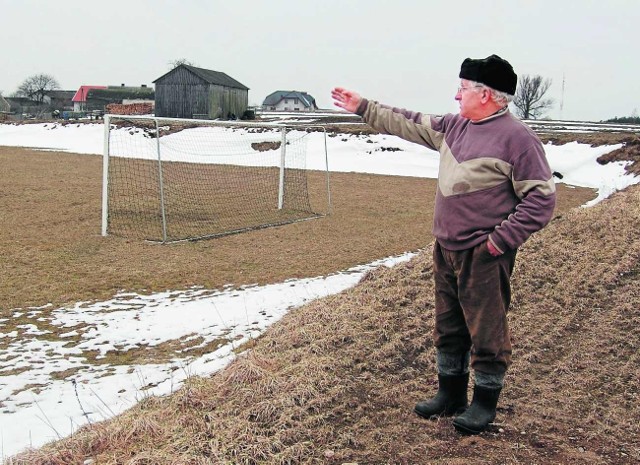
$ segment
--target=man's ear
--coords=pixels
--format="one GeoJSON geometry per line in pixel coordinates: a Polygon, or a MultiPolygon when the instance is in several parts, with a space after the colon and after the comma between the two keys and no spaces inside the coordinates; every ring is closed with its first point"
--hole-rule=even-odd
{"type": "Polygon", "coordinates": [[[488,89],[484,88],[482,88],[481,91],[482,93],[481,98],[481,102],[482,104],[486,104],[490,102],[491,100],[491,93],[488,89]]]}

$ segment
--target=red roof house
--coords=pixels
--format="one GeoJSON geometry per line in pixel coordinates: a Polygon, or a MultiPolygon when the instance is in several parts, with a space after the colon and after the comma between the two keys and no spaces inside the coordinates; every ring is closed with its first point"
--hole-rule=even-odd
{"type": "Polygon", "coordinates": [[[107,89],[107,86],[102,86],[82,85],[76,92],[71,101],[74,103],[74,111],[83,111],[87,100],[87,96],[90,90],[95,89],[107,89]]]}

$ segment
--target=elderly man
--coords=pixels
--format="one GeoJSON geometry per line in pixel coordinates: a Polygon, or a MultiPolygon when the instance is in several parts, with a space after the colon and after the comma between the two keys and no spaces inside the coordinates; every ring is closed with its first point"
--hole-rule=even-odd
{"type": "Polygon", "coordinates": [[[439,388],[434,397],[416,405],[414,411],[425,418],[459,414],[452,423],[460,433],[479,434],[494,420],[505,373],[511,362],[511,347],[507,316],[511,295],[510,280],[518,247],[550,221],[555,204],[555,185],[541,142],[531,130],[508,111],[508,104],[516,91],[517,76],[508,62],[495,54],[483,59],[464,59],[459,74],[461,80],[455,99],[459,102],[460,114],[449,114],[439,117],[385,106],[342,88],[334,88],[332,94],[335,105],[362,116],[365,122],[381,133],[391,134],[436,150],[441,153],[434,216],[433,233],[436,239],[433,251],[435,288],[435,340],[439,388]],[[468,407],[469,363],[474,370],[475,380],[472,402],[468,407]]]}

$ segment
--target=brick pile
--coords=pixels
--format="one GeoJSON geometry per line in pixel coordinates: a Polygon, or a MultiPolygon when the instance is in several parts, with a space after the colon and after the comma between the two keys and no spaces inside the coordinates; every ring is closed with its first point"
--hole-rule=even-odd
{"type": "Polygon", "coordinates": [[[124,115],[142,115],[149,114],[153,113],[154,109],[153,103],[134,103],[132,104],[107,104],[106,109],[107,113],[111,114],[124,115]]]}

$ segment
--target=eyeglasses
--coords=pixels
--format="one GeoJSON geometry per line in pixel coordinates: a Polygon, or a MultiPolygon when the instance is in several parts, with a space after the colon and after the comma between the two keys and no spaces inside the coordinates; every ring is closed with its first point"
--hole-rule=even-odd
{"type": "Polygon", "coordinates": [[[462,93],[463,91],[472,89],[477,88],[481,88],[485,87],[481,85],[476,85],[474,86],[462,87],[458,87],[458,93],[462,93]]]}

